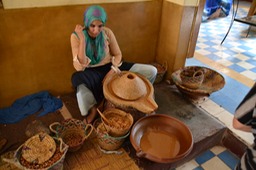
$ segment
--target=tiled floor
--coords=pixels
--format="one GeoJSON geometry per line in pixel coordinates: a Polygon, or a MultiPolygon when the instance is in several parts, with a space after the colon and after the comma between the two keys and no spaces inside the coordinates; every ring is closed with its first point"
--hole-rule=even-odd
{"type": "MultiPolygon", "coordinates": [[[[249,133],[242,132],[233,129],[232,124],[233,115],[236,108],[250,88],[256,79],[256,50],[255,46],[256,40],[256,29],[252,28],[247,38],[246,36],[249,26],[245,24],[234,22],[232,27],[226,39],[221,46],[221,43],[227,31],[231,21],[231,12],[228,17],[215,19],[201,24],[195,53],[194,57],[186,60],[186,65],[196,65],[208,67],[217,71],[224,76],[226,83],[224,88],[219,91],[214,93],[209,98],[197,104],[222,122],[247,144],[250,145],[253,143],[253,136],[249,133]]],[[[228,170],[233,169],[239,160],[235,155],[222,146],[216,146],[203,153],[193,160],[177,168],[177,170],[214,170],[218,169],[223,170],[228,170]]],[[[242,17],[246,16],[249,9],[250,2],[240,1],[240,5],[238,9],[237,17],[242,17]]]]}
{"type": "Polygon", "coordinates": [[[177,170],[217,170],[215,169],[223,170],[227,170],[234,169],[239,159],[235,156],[229,151],[225,148],[221,146],[216,146],[212,148],[203,153],[193,160],[187,163],[176,169],[177,170]]]}
{"type": "MultiPolygon", "coordinates": [[[[256,80],[256,60],[255,56],[256,52],[255,43],[256,35],[255,33],[256,29],[254,28],[250,31],[248,37],[246,37],[248,30],[249,26],[245,24],[238,22],[234,22],[232,27],[226,39],[222,45],[220,44],[224,37],[230,25],[231,21],[231,12],[228,17],[216,19],[205,23],[201,24],[200,30],[199,37],[197,42],[196,51],[212,60],[225,66],[253,80],[256,80]]],[[[241,1],[238,10],[236,17],[237,18],[245,17],[247,15],[249,2],[241,1]]]]}

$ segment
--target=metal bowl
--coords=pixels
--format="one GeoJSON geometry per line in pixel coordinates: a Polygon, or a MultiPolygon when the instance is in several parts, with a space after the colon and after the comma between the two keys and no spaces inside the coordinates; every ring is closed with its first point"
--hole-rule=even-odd
{"type": "Polygon", "coordinates": [[[169,163],[177,161],[183,158],[188,155],[191,151],[193,147],[193,137],[191,132],[189,128],[182,122],[170,116],[161,114],[157,114],[153,115],[150,115],[142,118],[137,121],[132,128],[130,136],[130,141],[132,145],[136,151],[136,155],[139,157],[143,157],[152,161],[160,163],[169,163]]]}

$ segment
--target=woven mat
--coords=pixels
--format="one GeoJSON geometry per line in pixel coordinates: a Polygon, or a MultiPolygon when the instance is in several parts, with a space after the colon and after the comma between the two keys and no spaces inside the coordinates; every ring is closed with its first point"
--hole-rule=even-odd
{"type": "MultiPolygon", "coordinates": [[[[127,169],[132,170],[139,170],[140,168],[138,167],[133,159],[129,157],[128,153],[122,148],[121,148],[117,151],[119,151],[123,152],[120,154],[109,154],[103,153],[100,149],[97,144],[96,138],[95,137],[91,137],[86,141],[85,142],[83,146],[79,151],[75,152],[68,152],[65,158],[63,170],[71,170],[69,169],[76,170],[116,170],[114,169],[123,170],[127,169]]],[[[0,170],[19,170],[18,168],[11,164],[3,161],[2,162],[2,158],[0,161],[0,170]]],[[[8,153],[13,155],[14,150],[8,153]]]]}
{"type": "MultiPolygon", "coordinates": [[[[139,167],[138,167],[133,159],[129,157],[128,153],[122,148],[121,148],[117,151],[122,151],[122,154],[118,155],[119,154],[106,154],[101,151],[97,144],[96,136],[95,133],[92,133],[89,138],[85,140],[84,144],[81,149],[73,153],[72,152],[68,152],[65,158],[64,166],[64,170],[88,170],[86,169],[93,170],[106,170],[110,169],[111,170],[116,169],[120,170],[124,169],[135,170],[139,170],[139,167]]],[[[62,100],[64,101],[64,105],[62,110],[60,110],[60,111],[64,118],[69,118],[75,115],[75,116],[80,115],[80,113],[76,114],[73,114],[79,111],[77,107],[76,101],[74,96],[69,95],[66,96],[62,96],[62,100]],[[73,113],[72,115],[69,113],[73,113]]],[[[76,117],[74,117],[78,119],[80,118],[76,117]]]]}
{"type": "Polygon", "coordinates": [[[64,170],[70,170],[68,169],[77,170],[88,170],[86,169],[93,170],[111,170],[116,169],[120,170],[124,169],[135,170],[139,170],[140,168],[138,167],[133,159],[129,157],[128,153],[122,148],[121,148],[117,151],[122,151],[122,153],[120,154],[114,154],[116,153],[109,154],[103,153],[98,146],[96,138],[93,134],[84,144],[82,148],[78,151],[73,153],[69,152],[67,153],[64,164],[64,170]]]}

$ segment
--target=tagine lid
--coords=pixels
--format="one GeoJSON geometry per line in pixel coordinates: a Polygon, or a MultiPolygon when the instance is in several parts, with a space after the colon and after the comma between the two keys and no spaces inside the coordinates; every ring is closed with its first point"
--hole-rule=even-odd
{"type": "Polygon", "coordinates": [[[123,71],[120,73],[116,73],[108,76],[104,82],[103,86],[103,90],[105,98],[114,104],[119,106],[122,107],[132,107],[142,112],[147,113],[151,113],[155,111],[158,107],[153,98],[154,89],[152,85],[144,76],[128,71],[123,71]]]}

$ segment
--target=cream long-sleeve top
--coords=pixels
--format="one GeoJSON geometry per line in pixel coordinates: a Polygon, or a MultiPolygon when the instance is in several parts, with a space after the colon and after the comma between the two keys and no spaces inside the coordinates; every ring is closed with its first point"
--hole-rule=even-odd
{"type": "Polygon", "coordinates": [[[112,62],[113,65],[116,66],[120,64],[122,59],[122,54],[118,44],[115,36],[111,29],[104,27],[102,31],[103,31],[104,36],[106,36],[105,41],[105,56],[98,64],[92,65],[90,64],[91,60],[84,53],[85,60],[86,62],[84,63],[80,62],[78,56],[79,46],[83,44],[80,44],[80,41],[76,34],[72,33],[71,36],[71,45],[73,60],[73,64],[74,68],[78,71],[82,71],[87,67],[95,67],[107,64],[108,63],[112,62]]]}

